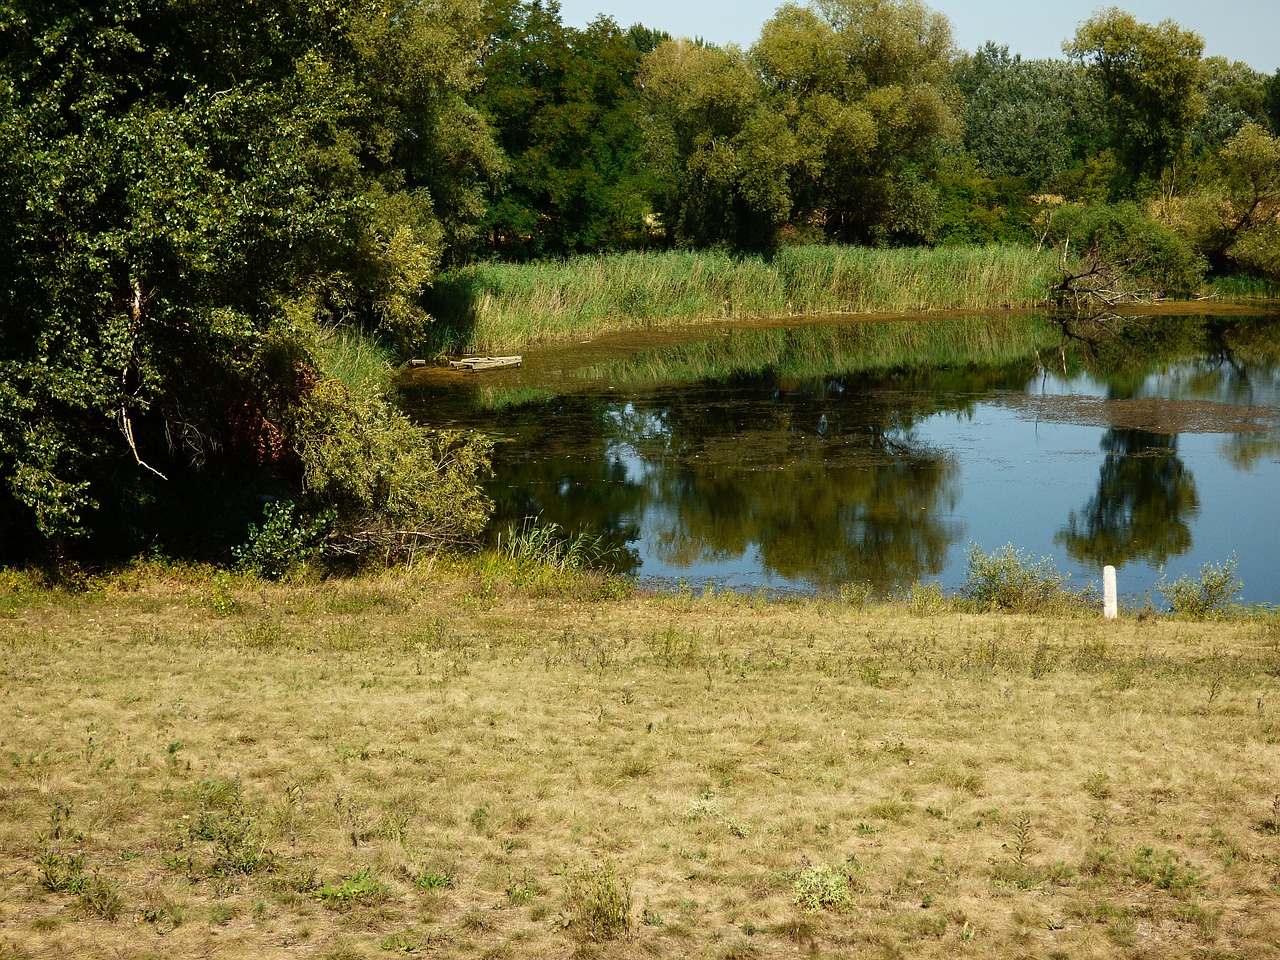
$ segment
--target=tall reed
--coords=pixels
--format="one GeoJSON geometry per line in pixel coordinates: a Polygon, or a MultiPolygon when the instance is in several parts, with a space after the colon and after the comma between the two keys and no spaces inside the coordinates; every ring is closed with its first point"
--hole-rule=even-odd
{"type": "Polygon", "coordinates": [[[738,257],[719,251],[622,254],[525,265],[478,263],[441,276],[429,303],[439,322],[433,332],[434,348],[481,351],[512,350],[531,343],[561,341],[617,330],[714,319],[774,317],[795,314],[890,312],[905,313],[932,310],[1026,308],[1047,299],[1056,263],[1052,254],[1014,246],[887,250],[837,246],[785,248],[770,258],[738,257]]]}

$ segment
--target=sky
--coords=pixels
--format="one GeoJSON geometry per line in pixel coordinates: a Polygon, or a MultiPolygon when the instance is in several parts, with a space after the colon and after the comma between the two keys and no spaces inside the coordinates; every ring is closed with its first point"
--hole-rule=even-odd
{"type": "MultiPolygon", "coordinates": [[[[928,7],[949,17],[958,49],[973,52],[990,39],[1027,59],[1062,58],[1062,43],[1074,36],[1078,25],[1101,9],[1116,5],[1149,25],[1169,18],[1205,39],[1205,56],[1220,56],[1243,62],[1270,76],[1280,67],[1280,0],[1059,0],[926,0],[928,7]]],[[[561,0],[562,23],[580,29],[601,13],[611,17],[624,28],[637,23],[678,36],[700,37],[716,44],[736,43],[746,49],[758,39],[763,22],[770,19],[783,0],[561,0]]]]}

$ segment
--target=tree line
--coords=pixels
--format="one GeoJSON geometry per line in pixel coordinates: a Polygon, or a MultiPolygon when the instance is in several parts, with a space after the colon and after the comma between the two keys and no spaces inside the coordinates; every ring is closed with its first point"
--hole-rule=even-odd
{"type": "Polygon", "coordinates": [[[715,248],[746,252],[817,241],[881,245],[1069,241],[1117,250],[1165,276],[1160,289],[1185,289],[1203,267],[1280,279],[1280,79],[1204,54],[1201,38],[1168,21],[1152,26],[1112,8],[1083,23],[1059,60],[1024,60],[995,44],[965,55],[955,50],[948,20],[916,0],[826,0],[781,6],[750,48],[720,47],[601,17],[582,30],[564,26],[556,3],[539,0],[5,0],[0,3],[0,414],[0,555],[7,559],[132,553],[143,548],[216,555],[270,502],[240,557],[272,570],[271,554],[322,547],[334,554],[388,556],[478,535],[489,509],[476,484],[488,456],[482,438],[426,432],[399,413],[378,376],[353,376],[343,350],[347,328],[407,350],[430,322],[421,297],[441,269],[484,258],[523,260],[643,248],[715,248]]]}

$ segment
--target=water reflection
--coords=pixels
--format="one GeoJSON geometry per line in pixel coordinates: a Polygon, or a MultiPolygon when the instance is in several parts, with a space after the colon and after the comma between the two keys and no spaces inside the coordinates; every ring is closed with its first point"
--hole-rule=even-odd
{"type": "MultiPolygon", "coordinates": [[[[493,379],[482,381],[491,410],[472,405],[465,392],[421,389],[415,394],[423,420],[480,426],[500,435],[494,494],[500,525],[535,515],[572,531],[589,530],[620,551],[622,570],[641,575],[826,590],[856,580],[884,591],[934,577],[956,587],[970,539],[992,549],[1009,539],[1035,555],[1052,553],[1063,567],[1134,566],[1148,587],[1161,567],[1184,558],[1197,564],[1241,552],[1242,574],[1254,563],[1276,582],[1274,554],[1254,561],[1233,545],[1257,541],[1256,531],[1223,524],[1224,502],[1252,497],[1253,524],[1271,525],[1271,550],[1280,516],[1273,496],[1261,504],[1241,479],[1250,469],[1268,484],[1280,478],[1280,341],[1276,319],[1179,318],[1076,326],[1004,317],[986,327],[980,320],[843,325],[727,335],[586,366],[551,383],[493,379]],[[1015,476],[1034,509],[1001,493],[1015,476]],[[1217,453],[1206,459],[1201,436],[1213,437],[1217,453]]],[[[1280,601],[1280,584],[1263,582],[1252,595],[1280,601]]]]}
{"type": "Polygon", "coordinates": [[[1107,429],[1101,444],[1105,455],[1099,474],[1097,490],[1082,510],[1070,510],[1066,526],[1057,533],[1054,540],[1074,559],[1096,568],[1108,563],[1119,567],[1137,558],[1158,565],[1186,552],[1192,544],[1190,522],[1200,510],[1195,480],[1177,455],[1177,437],[1130,429],[1107,429]]]}

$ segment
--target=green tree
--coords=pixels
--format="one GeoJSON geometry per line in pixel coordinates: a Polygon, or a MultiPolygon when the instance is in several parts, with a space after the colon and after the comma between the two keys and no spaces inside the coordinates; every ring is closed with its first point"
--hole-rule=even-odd
{"type": "Polygon", "coordinates": [[[976,158],[984,172],[991,177],[1019,177],[1033,190],[1060,192],[1071,182],[1066,172],[1083,167],[1084,161],[1105,146],[1105,122],[1100,110],[1101,94],[1092,75],[1080,65],[1060,60],[1025,60],[990,42],[974,54],[963,56],[955,68],[955,79],[965,99],[963,115],[965,146],[976,158]]]}
{"type": "Polygon", "coordinates": [[[937,192],[931,181],[941,146],[956,140],[960,132],[956,114],[958,96],[949,72],[952,49],[949,21],[916,0],[821,0],[810,9],[787,3],[764,27],[751,55],[765,83],[772,111],[785,119],[795,138],[797,155],[791,169],[795,219],[822,226],[831,238],[859,242],[911,242],[931,239],[936,229],[937,192]]]}
{"type": "Polygon", "coordinates": [[[466,0],[433,4],[271,0],[248,7],[223,0],[107,0],[92,4],[13,0],[0,20],[0,207],[7,221],[0,248],[0,513],[6,552],[125,550],[161,535],[158,506],[198,502],[197,491],[219,479],[252,496],[272,481],[324,500],[324,489],[301,474],[298,452],[322,425],[292,415],[325,378],[318,342],[322,323],[357,323],[397,338],[412,338],[428,319],[415,300],[451,237],[467,233],[466,211],[441,214],[431,190],[467,194],[469,180],[487,176],[484,124],[466,106],[477,12],[466,0]],[[467,172],[451,176],[435,162],[445,156],[465,164],[467,172]],[[453,136],[450,147],[424,147],[453,136]]]}
{"type": "Polygon", "coordinates": [[[1155,182],[1165,166],[1176,156],[1202,112],[1201,76],[1203,41],[1197,34],[1181,29],[1172,19],[1153,26],[1142,23],[1114,6],[1093,16],[1079,27],[1073,40],[1063,46],[1066,54],[1087,67],[1100,83],[1110,124],[1110,140],[1122,172],[1120,192],[1133,191],[1144,178],[1155,182]]]}
{"type": "Polygon", "coordinates": [[[638,164],[641,144],[635,81],[642,53],[655,39],[641,26],[625,32],[603,16],[581,31],[562,26],[558,6],[535,0],[502,0],[486,4],[488,39],[477,103],[490,119],[511,166],[498,188],[485,223],[488,248],[503,255],[524,258],[633,247],[643,238],[646,205],[638,164]]]}
{"type": "Polygon", "coordinates": [[[768,247],[792,207],[786,178],[794,156],[794,139],[785,122],[766,106],[758,78],[737,48],[722,49],[682,40],[664,42],[643,58],[640,80],[644,104],[645,160],[652,182],[653,203],[668,239],[676,244],[698,246],[726,245],[739,249],[768,247]]]}

